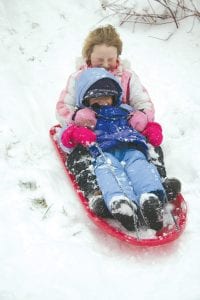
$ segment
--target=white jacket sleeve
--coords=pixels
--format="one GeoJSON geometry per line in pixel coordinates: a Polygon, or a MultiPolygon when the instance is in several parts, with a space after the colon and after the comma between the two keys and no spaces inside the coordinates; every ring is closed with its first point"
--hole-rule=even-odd
{"type": "Polygon", "coordinates": [[[72,117],[74,113],[75,109],[75,81],[77,76],[80,71],[72,74],[71,74],[67,82],[67,84],[65,88],[61,93],[58,101],[56,105],[56,116],[61,125],[68,124],[72,121],[72,117]]]}
{"type": "Polygon", "coordinates": [[[130,79],[129,86],[129,99],[130,105],[134,107],[137,110],[149,110],[153,112],[154,112],[154,106],[148,93],[144,86],[141,83],[139,78],[136,73],[132,71],[132,75],[130,79]]]}

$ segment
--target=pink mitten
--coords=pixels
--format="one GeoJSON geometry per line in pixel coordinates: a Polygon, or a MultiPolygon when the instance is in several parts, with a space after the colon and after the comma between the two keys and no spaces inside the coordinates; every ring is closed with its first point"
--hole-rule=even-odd
{"type": "Polygon", "coordinates": [[[131,118],[129,120],[129,125],[133,127],[135,129],[140,132],[144,130],[148,122],[150,122],[154,121],[154,110],[142,110],[144,111],[136,110],[138,111],[134,111],[131,115],[131,118]]]}
{"type": "Polygon", "coordinates": [[[151,144],[156,147],[160,146],[161,142],[162,144],[163,137],[162,133],[162,129],[161,125],[155,122],[149,122],[144,130],[144,131],[141,132],[147,139],[149,142],[151,144]]]}
{"type": "Polygon", "coordinates": [[[70,148],[74,147],[79,144],[83,145],[84,146],[88,146],[92,143],[96,141],[96,134],[91,130],[85,127],[79,127],[75,125],[71,125],[64,131],[61,137],[61,141],[64,146],[68,148],[70,148]]]}
{"type": "Polygon", "coordinates": [[[77,144],[72,138],[73,131],[76,130],[77,126],[75,125],[71,125],[62,133],[61,140],[62,144],[66,147],[68,148],[72,148],[76,146],[77,144]]]}
{"type": "Polygon", "coordinates": [[[96,124],[97,121],[95,116],[95,112],[89,108],[84,108],[79,110],[78,110],[75,116],[74,120],[76,125],[90,127],[90,128],[94,128],[96,124]]]}
{"type": "Polygon", "coordinates": [[[83,145],[84,146],[88,146],[92,143],[96,142],[96,134],[91,130],[85,127],[78,127],[73,131],[72,135],[72,139],[74,143],[83,145]]]}
{"type": "Polygon", "coordinates": [[[144,130],[148,122],[148,118],[146,114],[146,113],[143,112],[138,110],[138,111],[133,112],[133,113],[130,119],[129,120],[129,125],[133,127],[135,129],[140,132],[144,130]]]}
{"type": "Polygon", "coordinates": [[[143,110],[143,111],[147,116],[148,122],[153,122],[154,120],[154,113],[155,115],[154,109],[152,110],[143,110]]]}

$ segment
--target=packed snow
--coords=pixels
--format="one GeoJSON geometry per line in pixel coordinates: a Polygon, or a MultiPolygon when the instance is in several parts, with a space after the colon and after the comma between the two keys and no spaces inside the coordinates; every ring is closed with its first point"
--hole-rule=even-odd
{"type": "Polygon", "coordinates": [[[83,300],[121,299],[164,300],[200,300],[199,280],[200,276],[200,157],[199,153],[200,141],[200,106],[199,102],[200,96],[200,21],[189,18],[183,22],[177,31],[174,23],[160,26],[135,25],[126,22],[122,27],[117,16],[109,18],[107,12],[102,9],[99,0],[57,0],[34,1],[26,0],[1,0],[0,5],[0,56],[1,60],[0,117],[0,173],[1,177],[0,228],[0,300],[64,300],[68,299],[83,300]],[[122,58],[128,60],[150,94],[156,109],[156,120],[162,124],[164,133],[163,149],[169,177],[178,177],[182,183],[182,192],[188,204],[188,219],[186,228],[183,234],[177,241],[161,247],[151,248],[138,248],[121,242],[107,235],[92,223],[83,209],[64,172],[49,138],[49,129],[57,123],[55,115],[55,105],[70,73],[74,71],[77,57],[81,56],[82,43],[89,31],[100,25],[109,23],[116,27],[124,43],[122,58]]]}

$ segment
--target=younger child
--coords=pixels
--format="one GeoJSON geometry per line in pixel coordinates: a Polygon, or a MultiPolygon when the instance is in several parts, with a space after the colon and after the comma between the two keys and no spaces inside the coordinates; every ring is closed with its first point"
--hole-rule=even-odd
{"type": "Polygon", "coordinates": [[[76,104],[80,109],[90,108],[93,113],[93,123],[94,131],[86,127],[78,126],[72,123],[62,134],[61,139],[62,145],[70,149],[74,147],[78,144],[85,146],[89,146],[89,150],[94,158],[94,168],[97,181],[101,189],[105,203],[110,213],[128,230],[135,230],[136,222],[135,218],[140,210],[141,210],[150,228],[157,230],[161,229],[163,225],[162,214],[165,195],[164,189],[158,172],[155,166],[148,161],[148,148],[146,142],[145,135],[159,145],[162,140],[162,131],[161,126],[157,123],[152,122],[148,123],[145,129],[141,134],[132,127],[128,120],[134,111],[132,107],[122,104],[122,89],[117,79],[109,72],[102,68],[90,68],[81,73],[76,82],[76,104]]]}

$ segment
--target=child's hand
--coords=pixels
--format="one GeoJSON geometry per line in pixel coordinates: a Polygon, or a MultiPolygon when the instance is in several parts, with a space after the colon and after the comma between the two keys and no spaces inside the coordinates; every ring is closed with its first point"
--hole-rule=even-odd
{"type": "Polygon", "coordinates": [[[162,129],[161,125],[155,122],[149,122],[146,127],[141,133],[142,134],[146,137],[149,143],[156,147],[160,146],[161,142],[162,144],[163,137],[162,133],[162,129]]]}
{"type": "Polygon", "coordinates": [[[88,146],[94,142],[96,141],[96,134],[91,130],[85,127],[79,127],[75,125],[71,125],[64,131],[61,137],[61,141],[64,146],[68,148],[72,148],[80,144],[84,146],[88,146]]]}
{"type": "Polygon", "coordinates": [[[145,110],[143,111],[137,110],[131,114],[131,118],[129,120],[129,125],[131,126],[138,131],[141,132],[144,130],[148,122],[152,122],[154,117],[154,112],[149,110],[145,110]]]}
{"type": "Polygon", "coordinates": [[[84,108],[79,110],[78,110],[75,116],[74,121],[76,125],[81,126],[93,128],[96,126],[96,122],[97,122],[95,115],[95,112],[89,108],[84,108]]]}

